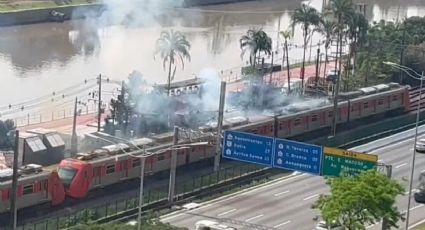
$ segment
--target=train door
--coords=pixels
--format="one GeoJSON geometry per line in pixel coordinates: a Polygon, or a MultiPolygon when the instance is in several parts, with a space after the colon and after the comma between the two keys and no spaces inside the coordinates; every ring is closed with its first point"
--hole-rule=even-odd
{"type": "Polygon", "coordinates": [[[101,184],[101,166],[98,166],[93,168],[93,185],[96,186],[97,186],[101,184]]]}
{"type": "Polygon", "coordinates": [[[120,162],[121,174],[121,178],[125,178],[128,177],[128,167],[127,160],[122,161],[120,162]]]}

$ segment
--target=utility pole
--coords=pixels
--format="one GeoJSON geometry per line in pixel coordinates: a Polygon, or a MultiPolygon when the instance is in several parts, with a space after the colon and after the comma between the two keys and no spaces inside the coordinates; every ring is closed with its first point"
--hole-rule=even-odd
{"type": "MultiPolygon", "coordinates": [[[[403,34],[401,47],[400,58],[400,65],[403,65],[404,59],[404,47],[406,34],[406,30],[407,29],[403,28],[403,34]]],[[[403,80],[403,72],[400,68],[399,75],[399,83],[402,84],[403,80]]]]}
{"type": "Polygon", "coordinates": [[[102,77],[101,79],[101,74],[99,74],[98,79],[98,87],[99,85],[98,92],[99,90],[98,95],[98,127],[97,131],[100,132],[101,115],[101,83],[102,77]]]}
{"type": "Polygon", "coordinates": [[[274,137],[277,138],[278,136],[278,116],[275,112],[274,114],[274,118],[273,116],[274,120],[274,127],[273,129],[274,133],[274,137]]]}
{"type": "Polygon", "coordinates": [[[176,175],[177,159],[177,151],[178,151],[175,147],[178,143],[179,128],[176,125],[174,128],[173,147],[171,150],[171,164],[170,171],[169,190],[168,199],[170,203],[173,203],[174,202],[175,190],[175,179],[176,175]]]}
{"type": "Polygon", "coordinates": [[[226,86],[226,82],[222,81],[221,84],[220,92],[219,109],[218,116],[217,131],[216,150],[214,161],[214,170],[215,172],[219,170],[220,159],[221,153],[221,147],[222,129],[224,112],[225,96],[226,86]]]}
{"type": "Polygon", "coordinates": [[[287,77],[288,89],[288,93],[289,95],[291,91],[290,84],[290,71],[289,56],[289,52],[288,48],[287,39],[285,39],[285,52],[284,52],[286,55],[287,72],[287,77]]]}
{"type": "MultiPolygon", "coordinates": [[[[386,176],[390,179],[392,178],[392,165],[385,165],[386,172],[386,176]]],[[[387,223],[387,219],[385,218],[383,218],[382,223],[382,230],[388,230],[389,228],[388,224],[387,223]]]]}
{"type": "Polygon", "coordinates": [[[140,174],[140,185],[139,198],[138,217],[138,230],[141,230],[142,220],[142,215],[143,198],[144,180],[144,175],[145,163],[146,157],[144,156],[146,152],[145,151],[144,146],[142,156],[140,159],[140,164],[141,169],[140,174]]]}
{"type": "Polygon", "coordinates": [[[271,62],[270,75],[269,83],[271,86],[272,82],[273,70],[274,65],[273,67],[274,59],[274,53],[272,50],[271,58],[271,62]]]}
{"type": "Polygon", "coordinates": [[[14,154],[13,167],[12,184],[11,205],[10,204],[11,218],[10,225],[11,229],[15,230],[17,226],[17,203],[16,198],[17,200],[17,192],[18,172],[18,161],[19,151],[18,153],[19,147],[19,130],[15,130],[15,139],[14,154]]]}
{"type": "Polygon", "coordinates": [[[337,43],[337,53],[335,61],[335,68],[337,71],[337,77],[335,87],[334,103],[333,114],[333,123],[332,127],[333,131],[332,134],[334,138],[336,135],[338,111],[338,99],[340,84],[341,71],[342,57],[342,31],[339,31],[339,40],[337,43]],[[339,49],[339,59],[340,57],[338,68],[337,70],[338,56],[338,47],[339,49]]]}
{"type": "Polygon", "coordinates": [[[318,88],[319,72],[319,66],[320,50],[320,45],[317,50],[316,68],[315,84],[316,94],[317,97],[318,95],[318,88]]]}
{"type": "Polygon", "coordinates": [[[71,146],[71,153],[73,154],[77,153],[78,149],[78,143],[76,131],[76,127],[77,113],[77,104],[78,100],[76,96],[75,101],[74,108],[73,125],[72,129],[71,146]]]}

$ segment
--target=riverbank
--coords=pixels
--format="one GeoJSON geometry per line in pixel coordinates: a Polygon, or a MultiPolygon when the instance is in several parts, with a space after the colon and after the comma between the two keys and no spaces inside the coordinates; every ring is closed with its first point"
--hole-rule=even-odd
{"type": "MultiPolygon", "coordinates": [[[[62,3],[58,4],[59,0],[54,1],[49,0],[47,1],[18,1],[0,0],[0,26],[10,26],[35,23],[38,23],[50,21],[50,13],[53,11],[57,11],[65,14],[63,19],[66,20],[84,18],[87,14],[87,12],[91,12],[90,15],[100,15],[108,7],[100,1],[94,0],[60,0],[62,3]]],[[[184,7],[189,7],[222,4],[242,2],[247,1],[254,1],[252,0],[184,0],[184,7]]]]}

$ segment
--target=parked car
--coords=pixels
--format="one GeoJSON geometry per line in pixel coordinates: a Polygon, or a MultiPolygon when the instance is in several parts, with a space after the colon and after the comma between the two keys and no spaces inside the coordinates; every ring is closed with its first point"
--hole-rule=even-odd
{"type": "Polygon", "coordinates": [[[315,230],[342,230],[346,229],[342,226],[336,223],[330,224],[330,225],[325,222],[325,221],[320,221],[316,226],[315,230]]]}
{"type": "Polygon", "coordinates": [[[416,144],[416,151],[420,153],[425,153],[425,138],[422,138],[418,140],[416,144]]]}

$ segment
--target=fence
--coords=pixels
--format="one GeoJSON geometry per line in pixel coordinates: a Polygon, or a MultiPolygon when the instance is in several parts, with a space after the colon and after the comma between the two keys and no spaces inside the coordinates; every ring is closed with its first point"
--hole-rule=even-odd
{"type": "MultiPolygon", "coordinates": [[[[18,117],[13,119],[15,123],[16,126],[19,127],[30,125],[37,124],[54,121],[63,119],[73,117],[74,113],[74,109],[72,107],[68,107],[70,108],[57,109],[54,111],[47,112],[33,113],[29,113],[26,115],[18,117]]],[[[86,107],[85,109],[79,110],[79,115],[84,115],[93,114],[97,113],[97,110],[94,105],[93,108],[86,107]]]]}
{"type": "MultiPolygon", "coordinates": [[[[133,210],[138,207],[139,198],[137,196],[114,201],[91,208],[86,209],[71,213],[65,216],[57,217],[34,223],[24,225],[17,228],[19,230],[49,230],[69,228],[81,224],[95,222],[128,211],[133,210]]],[[[196,177],[182,183],[177,180],[176,187],[176,199],[179,199],[185,195],[216,185],[223,183],[230,180],[236,179],[254,172],[257,172],[265,168],[262,166],[248,164],[224,168],[218,171],[196,177]]],[[[168,185],[150,189],[144,192],[143,202],[145,207],[161,201],[166,201],[168,197],[168,185]]]]}

